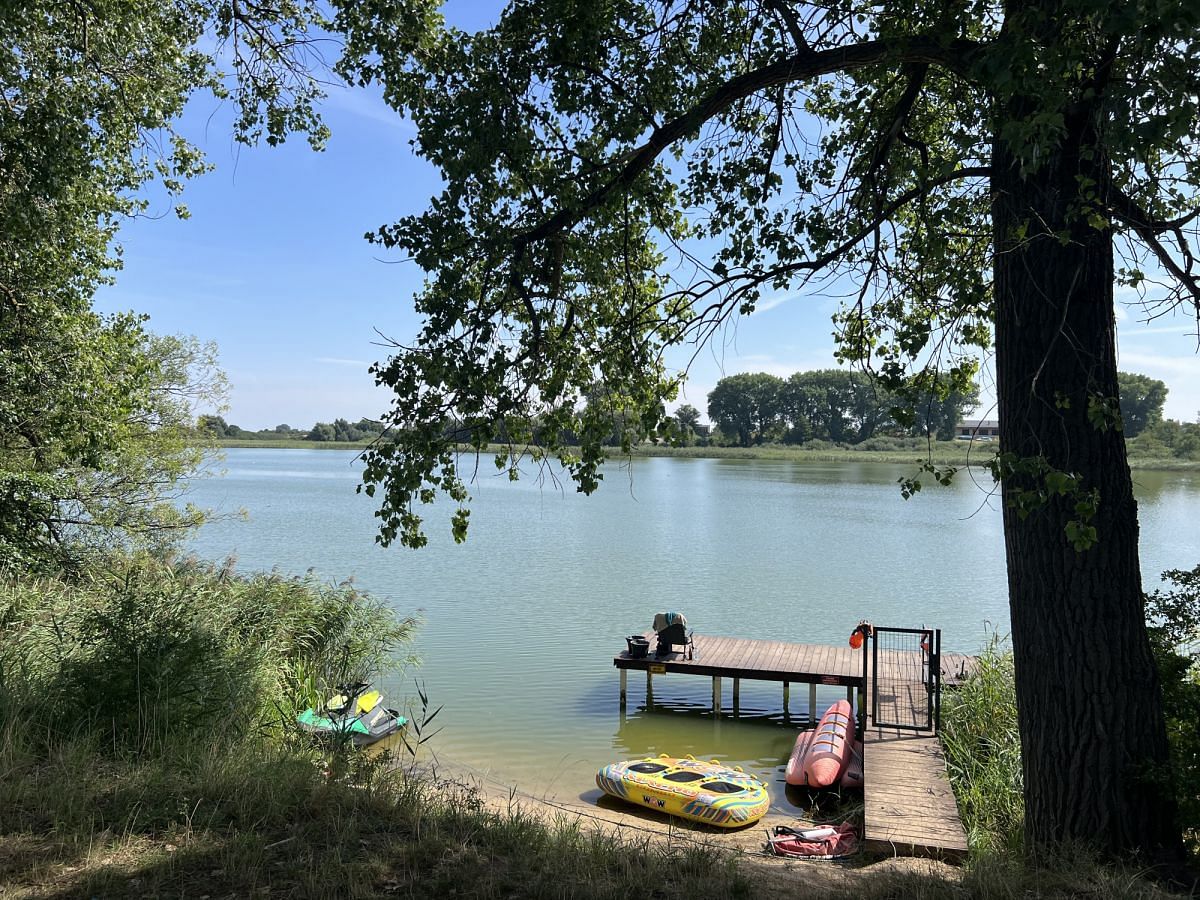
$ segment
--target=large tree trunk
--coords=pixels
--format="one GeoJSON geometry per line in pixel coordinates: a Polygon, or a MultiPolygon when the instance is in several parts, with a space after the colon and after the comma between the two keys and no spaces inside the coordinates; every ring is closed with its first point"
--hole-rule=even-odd
{"type": "MultiPolygon", "coordinates": [[[[1111,232],[1091,226],[1070,207],[1079,198],[1080,175],[1095,180],[1102,198],[1108,182],[1106,161],[1086,149],[1095,145],[1093,124],[1067,113],[1067,139],[1033,170],[1022,173],[1011,148],[999,137],[994,141],[993,208],[995,236],[996,369],[1002,454],[1015,454],[1017,471],[1004,478],[1004,524],[1023,761],[1027,840],[1031,851],[1078,841],[1110,854],[1138,853],[1150,860],[1174,857],[1180,845],[1174,803],[1164,785],[1168,751],[1159,686],[1145,627],[1138,550],[1138,523],[1123,435],[1114,427],[1105,427],[1102,403],[1117,397],[1111,232]],[[1058,471],[1080,475],[1082,491],[1099,490],[1095,545],[1076,551],[1066,533],[1079,497],[1057,495],[1023,515],[1010,503],[1020,490],[1046,488],[1045,478],[1020,460],[1040,459],[1058,471]]],[[[1032,103],[1014,103],[999,119],[1030,117],[1032,103]]]]}

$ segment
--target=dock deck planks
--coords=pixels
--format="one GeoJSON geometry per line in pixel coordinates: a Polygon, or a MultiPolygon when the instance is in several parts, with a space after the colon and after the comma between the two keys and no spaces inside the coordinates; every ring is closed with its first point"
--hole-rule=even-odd
{"type": "Polygon", "coordinates": [[[861,687],[863,682],[861,661],[856,653],[822,645],[798,644],[776,641],[703,635],[695,637],[694,658],[689,661],[684,653],[678,650],[661,658],[654,655],[657,638],[652,631],[645,635],[650,644],[650,655],[636,660],[625,651],[614,657],[613,663],[618,669],[650,671],[652,667],[663,666],[665,671],[714,677],[751,679],[800,683],[832,684],[849,687],[861,687]]]}
{"type": "Polygon", "coordinates": [[[864,843],[867,849],[901,855],[931,856],[957,861],[967,856],[968,844],[953,792],[948,780],[939,739],[933,735],[904,734],[890,729],[868,728],[864,743],[864,843]]]}

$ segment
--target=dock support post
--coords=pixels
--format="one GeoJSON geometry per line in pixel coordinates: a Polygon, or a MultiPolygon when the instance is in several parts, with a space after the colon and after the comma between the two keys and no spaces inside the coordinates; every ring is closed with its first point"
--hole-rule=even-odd
{"type": "Polygon", "coordinates": [[[817,721],[817,687],[816,683],[809,683],[809,720],[814,723],[817,721]]]}
{"type": "Polygon", "coordinates": [[[738,714],[740,706],[740,678],[734,676],[733,683],[733,700],[734,716],[738,714]]]}
{"type": "Polygon", "coordinates": [[[855,690],[854,686],[848,686],[846,690],[846,699],[853,709],[855,697],[855,690]]]}
{"type": "Polygon", "coordinates": [[[713,686],[713,713],[718,716],[721,712],[721,702],[722,698],[721,683],[721,676],[713,676],[712,680],[713,686]]]}
{"type": "Polygon", "coordinates": [[[788,710],[790,698],[790,682],[784,680],[783,685],[783,703],[785,714],[788,710]]]}
{"type": "Polygon", "coordinates": [[[624,710],[627,700],[627,670],[623,668],[619,670],[620,676],[620,684],[619,695],[620,707],[624,710]]]}

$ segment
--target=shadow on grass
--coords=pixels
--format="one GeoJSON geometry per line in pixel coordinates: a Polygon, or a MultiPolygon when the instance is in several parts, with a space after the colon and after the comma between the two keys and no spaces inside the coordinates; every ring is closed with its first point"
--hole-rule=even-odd
{"type": "Polygon", "coordinates": [[[1031,873],[1009,858],[981,858],[962,871],[920,860],[856,860],[850,865],[809,862],[787,864],[690,845],[670,846],[653,838],[631,840],[565,816],[549,821],[520,808],[488,809],[473,785],[378,766],[328,779],[313,759],[265,754],[218,759],[179,759],[108,768],[89,777],[66,762],[84,757],[71,755],[10,771],[0,795],[0,881],[8,898],[147,897],[338,897],[613,898],[808,898],[992,898],[1029,897],[1160,898],[1169,896],[1131,871],[1101,869],[1081,858],[1031,873]],[[78,791],[69,798],[48,779],[79,778],[78,791]]]}

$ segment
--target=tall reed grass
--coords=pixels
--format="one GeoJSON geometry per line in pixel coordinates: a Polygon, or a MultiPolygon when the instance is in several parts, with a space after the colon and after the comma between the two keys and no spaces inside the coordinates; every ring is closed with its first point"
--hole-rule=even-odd
{"type": "Polygon", "coordinates": [[[955,792],[972,851],[1019,852],[1023,843],[1023,784],[1012,653],[1000,636],[993,633],[979,655],[977,671],[960,686],[945,695],[941,735],[949,776],[955,792]]]}
{"type": "MultiPolygon", "coordinates": [[[[297,711],[334,683],[370,676],[408,661],[404,648],[416,624],[349,586],[271,574],[239,576],[227,565],[117,557],[74,577],[0,577],[0,887],[4,896],[119,896],[534,897],[623,898],[648,891],[661,898],[749,897],[748,881],[729,856],[629,841],[570,820],[547,824],[520,807],[488,808],[472,785],[414,769],[408,756],[315,746],[289,726],[297,711]]],[[[429,700],[422,691],[418,719],[429,700]]],[[[425,737],[414,729],[409,746],[425,737]]]]}
{"type": "Polygon", "coordinates": [[[417,624],[348,584],[327,585],[311,575],[297,578],[275,574],[235,575],[231,564],[218,566],[193,560],[167,561],[148,556],[112,557],[74,576],[0,579],[0,716],[9,721],[20,721],[30,735],[52,740],[87,734],[118,752],[149,752],[159,743],[199,733],[234,740],[247,734],[284,726],[325,687],[350,679],[370,678],[406,662],[403,649],[417,624]]]}

